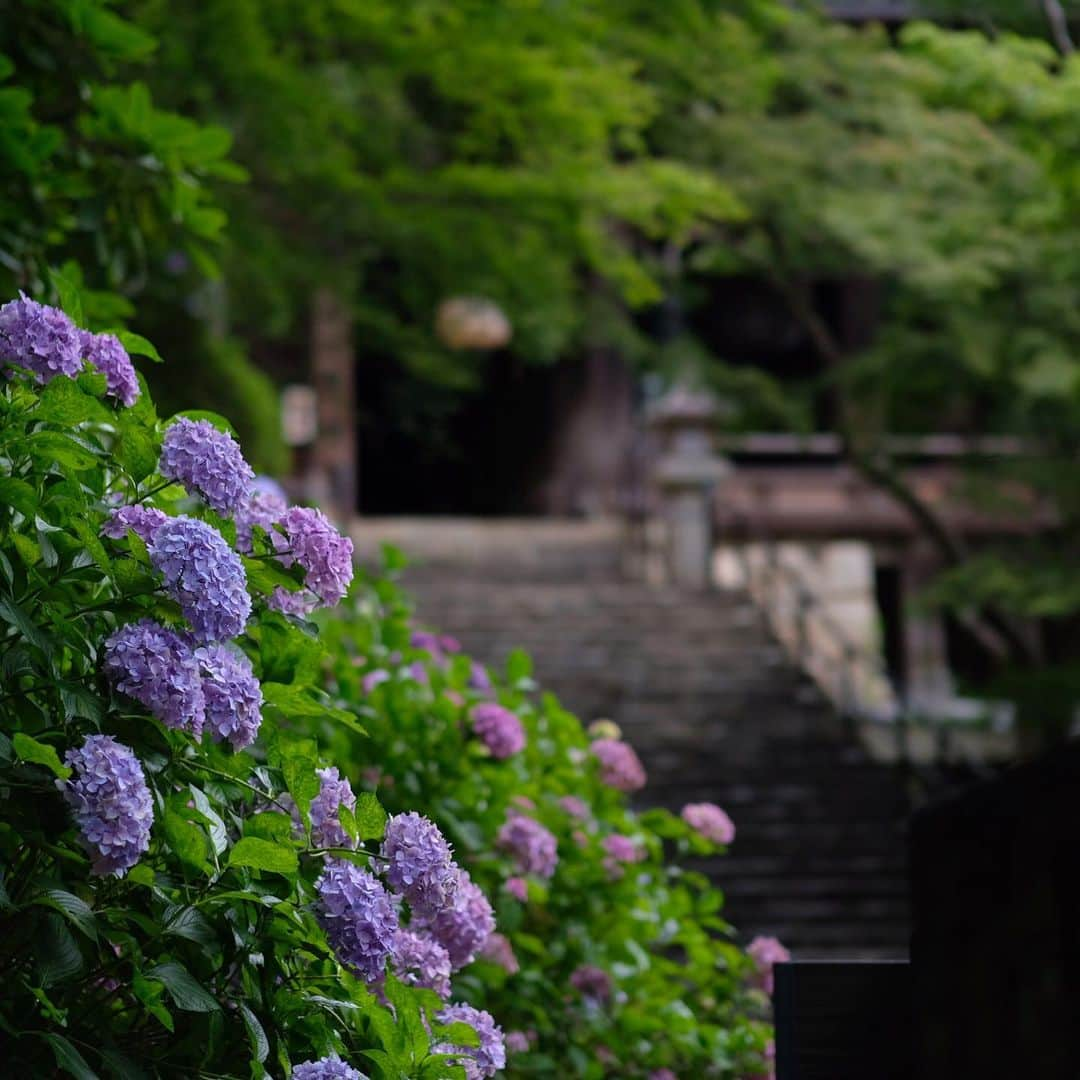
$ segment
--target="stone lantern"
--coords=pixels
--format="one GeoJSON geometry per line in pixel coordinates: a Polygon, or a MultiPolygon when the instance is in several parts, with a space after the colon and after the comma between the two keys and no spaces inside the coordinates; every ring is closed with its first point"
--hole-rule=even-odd
{"type": "Polygon", "coordinates": [[[715,452],[713,430],[718,408],[711,395],[677,385],[656,402],[649,414],[649,425],[659,438],[661,450],[653,475],[660,494],[667,531],[667,572],[672,583],[701,590],[710,586],[713,545],[712,503],[715,489],[731,471],[731,465],[715,452]]]}

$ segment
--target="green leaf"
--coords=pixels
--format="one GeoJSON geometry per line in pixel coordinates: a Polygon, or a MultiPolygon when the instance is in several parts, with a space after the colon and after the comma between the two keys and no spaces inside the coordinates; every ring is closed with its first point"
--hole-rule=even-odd
{"type": "Polygon", "coordinates": [[[147,357],[157,363],[162,363],[163,359],[153,344],[146,338],[136,333],[126,330],[110,330],[120,341],[129,354],[147,357]]]}
{"type": "Polygon", "coordinates": [[[100,1051],[103,1062],[117,1080],[146,1080],[146,1073],[135,1064],[131,1059],[115,1050],[105,1049],[100,1051]]]}
{"type": "MultiPolygon", "coordinates": [[[[38,648],[48,657],[52,657],[53,647],[50,638],[41,631],[30,617],[18,606],[6,598],[0,598],[0,619],[17,628],[27,641],[38,648]]],[[[15,539],[20,538],[17,533],[15,539]]]]}
{"type": "Polygon", "coordinates": [[[17,511],[25,517],[31,520],[36,516],[39,504],[37,492],[30,484],[21,479],[9,477],[0,477],[0,505],[8,507],[17,511]]]}
{"type": "Polygon", "coordinates": [[[197,812],[205,819],[209,830],[210,840],[216,854],[222,854],[228,845],[228,839],[225,825],[222,819],[213,808],[204,792],[194,785],[190,787],[197,812]]]}
{"type": "Polygon", "coordinates": [[[84,967],[83,957],[73,936],[61,915],[50,914],[45,917],[35,939],[36,948],[34,952],[39,977],[43,986],[47,987],[68,979],[81,972],[84,967]]]}
{"type": "Polygon", "coordinates": [[[138,864],[129,871],[127,877],[128,881],[142,886],[152,888],[154,884],[154,872],[150,867],[144,864],[138,864]]]}
{"type": "Polygon", "coordinates": [[[208,838],[205,832],[172,810],[167,810],[161,823],[167,843],[178,859],[185,864],[201,872],[205,872],[210,869],[207,859],[208,838]]]}
{"type": "Polygon", "coordinates": [[[51,282],[58,296],[60,306],[76,325],[81,327],[84,322],[82,292],[79,283],[58,269],[50,268],[48,274],[51,282]]]}
{"type": "Polygon", "coordinates": [[[241,1002],[239,1008],[247,1030],[254,1060],[260,1063],[265,1061],[269,1053],[269,1043],[264,1029],[255,1013],[245,1004],[241,1002]]]}
{"type": "Polygon", "coordinates": [[[367,791],[358,793],[354,815],[355,823],[359,839],[380,839],[384,836],[387,817],[386,811],[373,793],[367,791]]]}
{"type": "Polygon", "coordinates": [[[507,682],[511,685],[515,685],[522,681],[531,677],[533,668],[531,659],[526,651],[519,649],[514,649],[508,657],[506,662],[507,682]]]}
{"type": "Polygon", "coordinates": [[[94,912],[85,901],[71,893],[58,889],[51,889],[41,896],[35,898],[34,903],[58,909],[74,925],[91,940],[97,941],[97,930],[94,912]]]}
{"type": "Polygon", "coordinates": [[[179,963],[172,962],[159,965],[146,973],[148,978],[155,979],[163,984],[176,1007],[184,1011],[204,1013],[218,1011],[221,1007],[214,997],[179,963]]]}
{"type": "Polygon", "coordinates": [[[202,945],[212,945],[218,940],[211,925],[198,909],[191,907],[172,906],[166,911],[163,917],[164,933],[186,939],[202,945]]]}
{"type": "MultiPolygon", "coordinates": [[[[293,572],[284,568],[275,560],[257,559],[241,556],[249,586],[264,595],[270,595],[278,586],[290,592],[297,591],[302,587],[302,582],[297,579],[293,572]]],[[[298,564],[293,565],[302,577],[302,571],[298,564]]]]}
{"type": "Polygon", "coordinates": [[[123,426],[115,447],[115,455],[120,464],[130,475],[137,484],[154,472],[157,467],[159,458],[159,448],[157,439],[146,428],[133,424],[123,426]]]}
{"type": "Polygon", "coordinates": [[[148,1012],[156,1018],[170,1032],[174,1031],[175,1025],[171,1014],[161,1001],[164,991],[163,983],[147,978],[137,970],[133,974],[132,989],[136,997],[146,1008],[148,1012]]]}
{"type": "Polygon", "coordinates": [[[112,418],[110,412],[99,400],[83,391],[75,381],[65,378],[55,378],[41,392],[39,404],[32,414],[33,419],[70,427],[90,420],[107,424],[112,418]]]}
{"type": "Polygon", "coordinates": [[[228,865],[246,867],[288,875],[294,875],[298,870],[298,858],[295,850],[282,844],[249,836],[239,840],[229,853],[228,865]]]}
{"type": "Polygon", "coordinates": [[[278,741],[278,750],[281,756],[281,766],[287,789],[295,801],[303,819],[306,821],[311,801],[319,793],[320,783],[315,771],[318,766],[317,743],[312,739],[283,739],[278,741]]]}
{"type": "Polygon", "coordinates": [[[250,836],[270,841],[278,841],[290,839],[293,827],[293,823],[290,817],[284,813],[273,811],[261,812],[245,820],[243,828],[245,836],[250,836]]]}
{"type": "Polygon", "coordinates": [[[59,778],[66,779],[72,775],[72,770],[62,763],[56,750],[53,746],[39,742],[23,732],[18,732],[13,736],[12,741],[14,749],[19,758],[25,761],[41,765],[49,769],[59,778]]]}
{"type": "Polygon", "coordinates": [[[85,1060],[71,1042],[59,1034],[50,1032],[44,1035],[51,1047],[58,1067],[79,1080],[99,1080],[97,1074],[92,1071],[85,1060]]]}
{"type": "Polygon", "coordinates": [[[77,471],[88,469],[98,465],[98,455],[72,437],[56,431],[42,430],[32,433],[26,440],[30,454],[40,461],[77,471]]]}

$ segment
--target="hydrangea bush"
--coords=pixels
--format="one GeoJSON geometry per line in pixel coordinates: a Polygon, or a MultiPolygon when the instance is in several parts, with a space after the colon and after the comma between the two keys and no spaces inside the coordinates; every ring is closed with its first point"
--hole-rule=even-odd
{"type": "Polygon", "coordinates": [[[392,577],[400,558],[353,578],[352,546],[318,510],[290,506],[281,492],[253,477],[225,420],[205,412],[161,420],[119,337],[89,334],[63,312],[21,297],[0,308],[0,916],[0,965],[7,981],[0,1008],[9,1071],[34,1076],[308,1078],[474,1080],[494,1076],[745,1078],[768,1074],[767,974],[777,950],[755,961],[732,945],[717,891],[667,857],[715,851],[732,830],[716,808],[633,814],[625,797],[645,781],[644,766],[611,729],[589,735],[551,696],[540,695],[520,654],[504,674],[485,671],[449,639],[418,629],[392,577]]]}

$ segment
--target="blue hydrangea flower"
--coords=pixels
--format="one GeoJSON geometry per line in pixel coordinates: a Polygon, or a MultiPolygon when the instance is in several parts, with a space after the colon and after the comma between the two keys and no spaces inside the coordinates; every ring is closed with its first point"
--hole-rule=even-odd
{"type": "Polygon", "coordinates": [[[58,375],[77,376],[83,367],[80,331],[66,314],[59,309],[37,303],[20,292],[20,299],[11,301],[0,308],[0,363],[17,366],[33,372],[38,382],[46,383],[58,375]]]}
{"type": "Polygon", "coordinates": [[[241,750],[254,742],[261,723],[262,692],[248,657],[237,650],[221,644],[210,644],[196,650],[196,657],[202,670],[202,686],[206,703],[206,720],[214,741],[227,740],[235,751],[241,750]]]}
{"type": "Polygon", "coordinates": [[[496,845],[513,856],[521,873],[533,873],[543,878],[549,878],[553,876],[558,861],[556,837],[536,820],[513,811],[498,831],[496,845]]]}
{"type": "Polygon", "coordinates": [[[459,877],[450,846],[436,825],[428,819],[414,812],[392,816],[388,821],[380,853],[386,861],[385,876],[392,889],[407,900],[416,916],[433,918],[454,899],[459,877]]]}
{"type": "Polygon", "coordinates": [[[404,983],[430,989],[445,999],[449,998],[451,990],[451,959],[446,949],[431,937],[401,928],[395,937],[392,964],[394,974],[404,983]]]}
{"type": "Polygon", "coordinates": [[[467,1080],[486,1080],[496,1075],[506,1064],[505,1046],[503,1032],[489,1013],[467,1004],[459,1003],[448,1006],[435,1015],[435,1019],[443,1024],[464,1023],[474,1028],[479,1038],[479,1046],[462,1047],[446,1043],[438,1044],[432,1047],[433,1054],[454,1054],[465,1070],[467,1080]]]}
{"type": "Polygon", "coordinates": [[[430,918],[419,917],[413,921],[423,928],[447,950],[453,971],[459,970],[472,962],[495,930],[495,920],[492,908],[481,889],[473,881],[465,870],[457,870],[458,879],[452,900],[430,918]]]}
{"type": "Polygon", "coordinates": [[[229,433],[218,430],[207,420],[195,421],[182,417],[169,427],[164,438],[159,466],[160,473],[167,479],[180,482],[188,492],[200,494],[213,510],[222,515],[230,515],[245,505],[250,497],[255,474],[244,458],[239,445],[229,433]]]}
{"type": "Polygon", "coordinates": [[[126,408],[137,402],[141,392],[134,366],[128,353],[117,337],[111,334],[94,334],[87,331],[79,331],[81,355],[91,362],[96,370],[105,376],[107,394],[119,400],[126,408]]]}
{"type": "Polygon", "coordinates": [[[305,570],[305,586],[317,596],[323,605],[330,606],[336,604],[345,596],[353,575],[353,542],[338,532],[320,511],[311,508],[291,507],[280,519],[288,541],[288,554],[280,559],[288,567],[294,558],[305,570]]]}
{"type": "Polygon", "coordinates": [[[72,809],[83,842],[91,854],[93,874],[122,877],[148,848],[153,817],[152,801],[140,763],[130,749],[106,735],[89,735],[80,749],[68,750],[64,761],[73,771],[73,777],[56,783],[72,809]]]}
{"type": "Polygon", "coordinates": [[[103,670],[117,690],[138,701],[170,728],[188,731],[197,738],[202,734],[206,704],[198,663],[191,645],[183,636],[150,620],[143,620],[122,626],[105,641],[103,670]]]}
{"type": "Polygon", "coordinates": [[[399,927],[397,914],[391,899],[380,882],[367,871],[349,862],[335,859],[328,861],[315,886],[319,899],[316,906],[316,915],[339,962],[369,984],[378,984],[384,978],[386,961],[392,953],[395,936],[399,927]]]}
{"type": "Polygon", "coordinates": [[[363,1075],[339,1059],[327,1057],[314,1062],[307,1062],[296,1065],[292,1070],[292,1080],[364,1080],[363,1075]]]}
{"type": "Polygon", "coordinates": [[[251,611],[251,600],[246,588],[246,575],[239,557],[216,530],[204,522],[182,516],[172,518],[156,530],[148,546],[152,564],[163,575],[166,588],[179,604],[197,639],[202,642],[226,640],[237,636],[243,631],[251,611]]]}
{"type": "Polygon", "coordinates": [[[355,843],[340,823],[339,810],[342,805],[351,810],[355,809],[356,799],[348,780],[340,778],[336,766],[317,770],[320,781],[320,791],[310,804],[311,836],[313,844],[321,848],[344,847],[355,848],[355,843]]]}
{"type": "Polygon", "coordinates": [[[149,543],[156,529],[170,518],[161,510],[136,504],[120,507],[111,511],[101,530],[102,535],[117,540],[124,539],[130,529],[146,543],[149,543]]]}

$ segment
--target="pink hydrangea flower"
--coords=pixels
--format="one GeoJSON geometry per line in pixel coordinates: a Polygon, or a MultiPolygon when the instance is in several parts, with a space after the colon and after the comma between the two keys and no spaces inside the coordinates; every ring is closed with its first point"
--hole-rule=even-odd
{"type": "Polygon", "coordinates": [[[735,826],[725,811],[713,803],[686,803],[681,812],[681,817],[687,824],[706,839],[717,845],[730,845],[735,838],[735,826]]]}
{"type": "Polygon", "coordinates": [[[763,936],[757,936],[750,943],[747,949],[748,953],[754,961],[758,969],[758,983],[765,992],[771,995],[774,989],[773,968],[775,964],[789,961],[791,957],[789,952],[775,937],[763,936]]]}
{"type": "Polygon", "coordinates": [[[633,793],[646,785],[646,775],[643,765],[632,747],[626,743],[615,739],[604,738],[596,740],[591,744],[591,748],[600,765],[600,777],[603,783],[620,791],[633,793]]]}
{"type": "Polygon", "coordinates": [[[526,879],[518,876],[514,876],[507,879],[505,886],[508,892],[522,903],[526,902],[528,898],[528,887],[526,879]]]}
{"type": "Polygon", "coordinates": [[[589,815],[589,807],[585,802],[576,796],[568,795],[559,799],[559,806],[570,816],[581,820],[589,815]]]}

